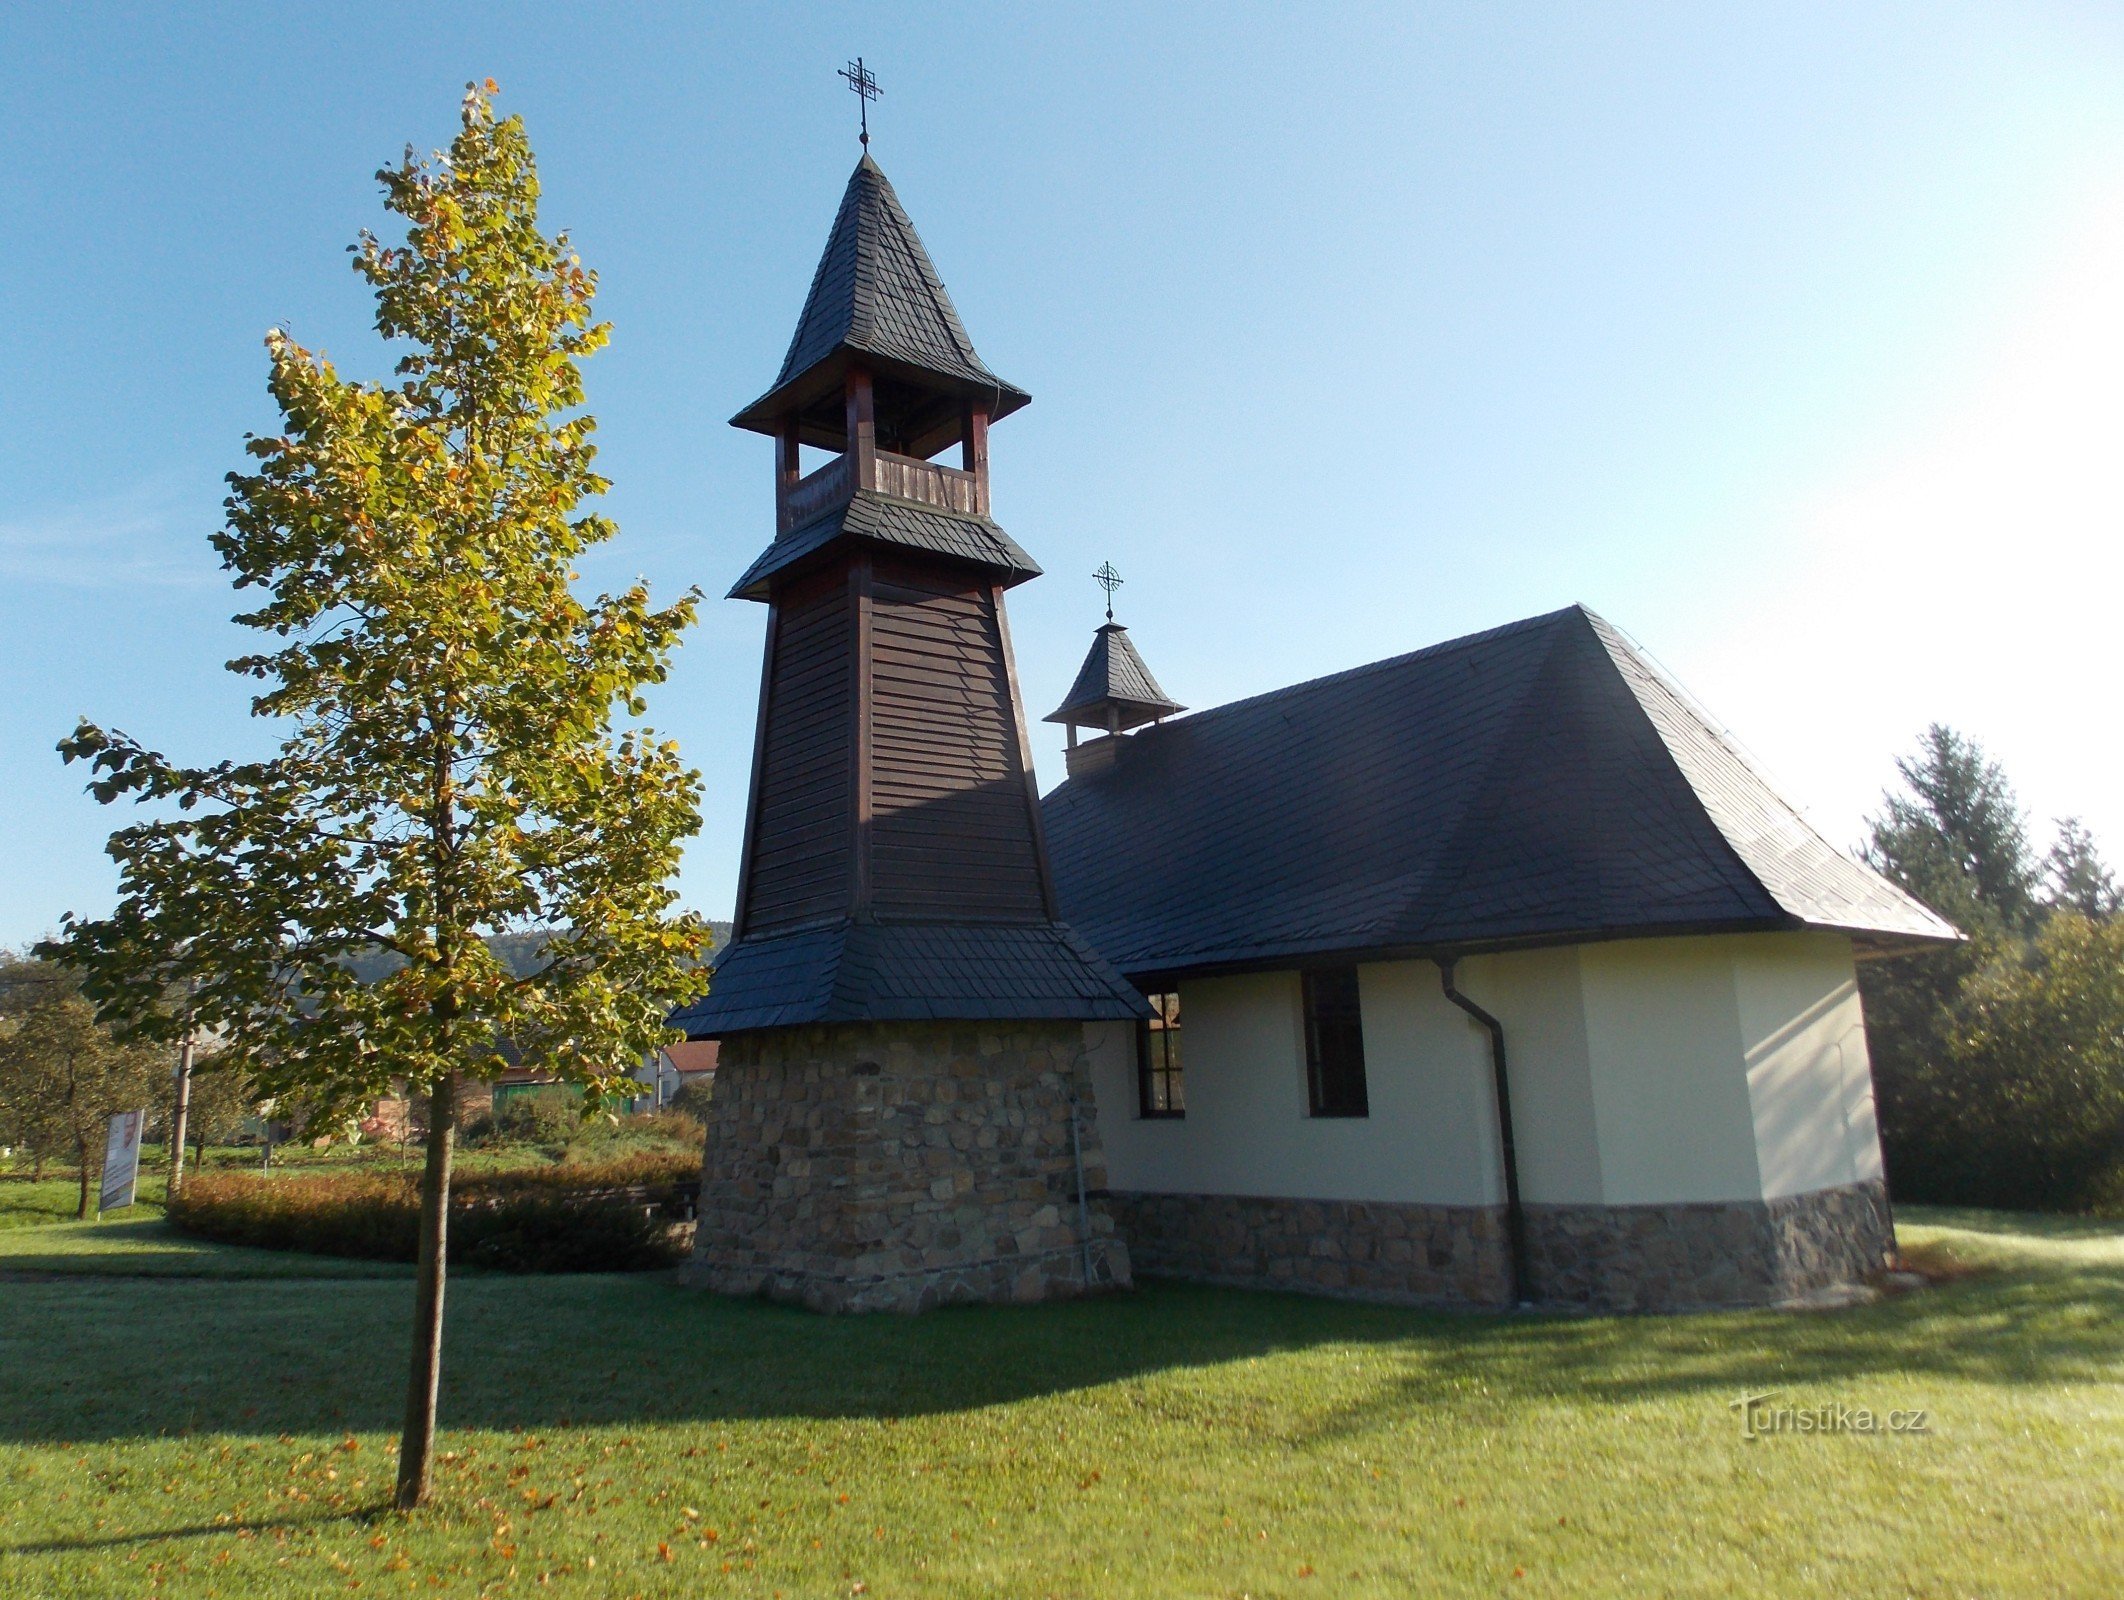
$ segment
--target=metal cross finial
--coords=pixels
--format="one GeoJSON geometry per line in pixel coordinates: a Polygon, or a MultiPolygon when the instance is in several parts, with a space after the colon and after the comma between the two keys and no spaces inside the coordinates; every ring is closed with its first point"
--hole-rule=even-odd
{"type": "Polygon", "coordinates": [[[1110,562],[1106,562],[1093,574],[1094,580],[1106,591],[1106,618],[1109,623],[1113,620],[1113,593],[1124,581],[1119,573],[1115,570],[1110,562]]]}
{"type": "Polygon", "coordinates": [[[870,101],[881,97],[881,92],[874,77],[864,65],[862,58],[858,57],[838,72],[848,83],[849,88],[859,96],[861,104],[861,145],[868,150],[867,108],[870,101]]]}

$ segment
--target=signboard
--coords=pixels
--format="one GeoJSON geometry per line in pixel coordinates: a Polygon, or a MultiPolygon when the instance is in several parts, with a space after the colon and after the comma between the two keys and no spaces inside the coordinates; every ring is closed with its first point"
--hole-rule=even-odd
{"type": "Polygon", "coordinates": [[[101,1185],[99,1211],[108,1211],[131,1206],[134,1202],[140,1155],[140,1140],[145,1114],[143,1110],[114,1114],[110,1119],[101,1185]]]}

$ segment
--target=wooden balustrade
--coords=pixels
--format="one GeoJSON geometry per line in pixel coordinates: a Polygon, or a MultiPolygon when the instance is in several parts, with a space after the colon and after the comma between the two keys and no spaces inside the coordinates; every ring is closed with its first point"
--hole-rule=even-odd
{"type": "Polygon", "coordinates": [[[959,515],[970,516],[987,514],[986,486],[975,474],[880,450],[875,456],[877,492],[929,504],[959,515]]]}
{"type": "MultiPolygon", "coordinates": [[[[988,511],[987,486],[981,475],[885,451],[876,451],[872,457],[873,481],[869,486],[878,493],[925,504],[962,516],[985,516],[988,511]]],[[[854,455],[843,454],[786,487],[780,497],[778,532],[787,533],[808,523],[847,499],[858,486],[854,455]]]]}
{"type": "Polygon", "coordinates": [[[803,526],[849,498],[853,485],[851,457],[839,455],[786,488],[781,496],[778,511],[778,533],[786,533],[803,526]]]}

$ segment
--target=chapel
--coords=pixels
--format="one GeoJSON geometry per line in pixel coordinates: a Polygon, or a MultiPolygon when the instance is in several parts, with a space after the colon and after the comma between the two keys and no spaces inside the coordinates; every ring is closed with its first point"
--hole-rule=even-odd
{"type": "Polygon", "coordinates": [[[1136,1272],[1427,1304],[1660,1310],[1793,1300],[1859,1282],[1893,1249],[1855,962],[1960,935],[1894,885],[1833,847],[1615,626],[1577,606],[1192,714],[1167,695],[1112,610],[1051,720],[1068,728],[1067,780],[1043,798],[1036,785],[1004,595],[1041,571],[992,510],[989,432],[1030,400],[983,364],[895,191],[866,150],[849,181],[778,377],[733,423],[773,440],[775,536],[729,591],[768,610],[735,928],[703,998],[671,1019],[689,1038],[720,1040],[691,1282],[833,1310],[916,1310],[951,1301],[1031,1300],[1127,1286],[1136,1272]]]}

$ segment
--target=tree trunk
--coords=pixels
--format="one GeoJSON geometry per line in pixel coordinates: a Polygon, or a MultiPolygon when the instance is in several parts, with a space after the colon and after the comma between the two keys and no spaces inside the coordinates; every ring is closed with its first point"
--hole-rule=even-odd
{"type": "Polygon", "coordinates": [[[90,1215],[90,1169],[87,1143],[76,1136],[79,1189],[77,1221],[87,1221],[90,1215]]]}
{"type": "Polygon", "coordinates": [[[173,1106],[168,1141],[170,1156],[170,1169],[166,1192],[167,1198],[174,1198],[181,1192],[184,1176],[185,1156],[194,1051],[194,1036],[188,1024],[180,1045],[175,1073],[173,1106]]]}
{"type": "Polygon", "coordinates": [[[421,1506],[429,1494],[442,1344],[449,1199],[457,1119],[455,1077],[446,1075],[431,1094],[422,1189],[418,1270],[411,1365],[397,1479],[396,1504],[401,1510],[421,1506]]]}

